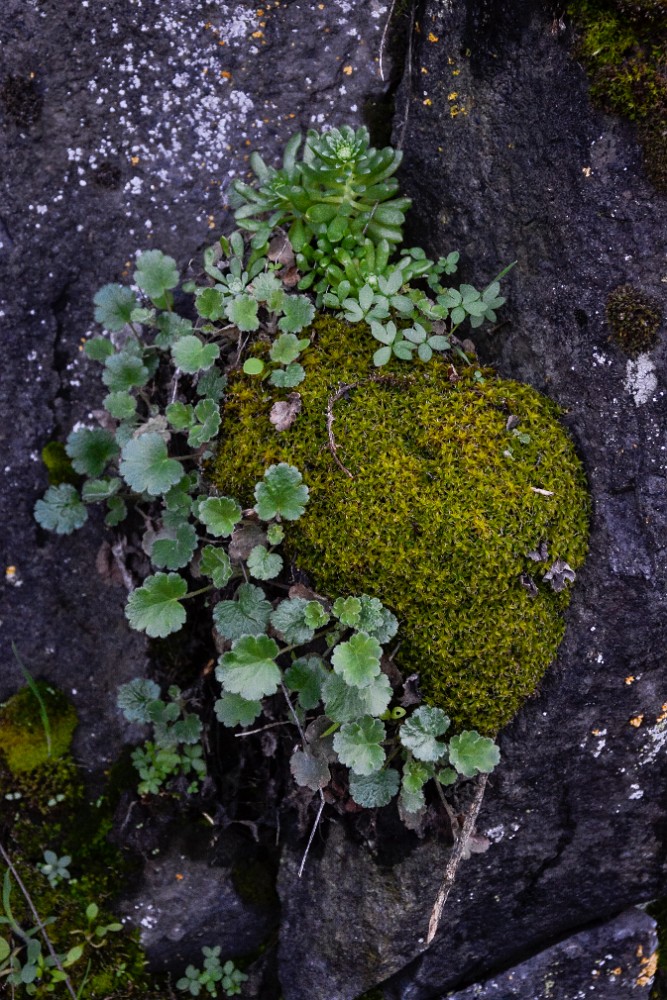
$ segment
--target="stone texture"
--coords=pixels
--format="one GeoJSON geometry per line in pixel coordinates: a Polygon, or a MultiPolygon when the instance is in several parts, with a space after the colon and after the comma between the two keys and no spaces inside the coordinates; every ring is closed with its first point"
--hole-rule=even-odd
{"type": "Polygon", "coordinates": [[[568,938],[504,973],[455,993],[449,993],[443,1000],[582,1000],[586,997],[600,997],[606,1000],[625,1000],[628,996],[649,998],[657,957],[657,941],[653,919],[636,909],[630,909],[611,921],[568,938]]]}

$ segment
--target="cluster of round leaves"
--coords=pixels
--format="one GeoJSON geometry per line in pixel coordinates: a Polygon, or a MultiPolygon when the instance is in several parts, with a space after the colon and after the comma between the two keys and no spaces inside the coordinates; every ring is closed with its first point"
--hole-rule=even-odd
{"type": "Polygon", "coordinates": [[[221,949],[219,945],[212,948],[204,946],[202,950],[204,968],[200,970],[191,964],[187,966],[184,976],[176,982],[177,989],[188,993],[192,996],[199,996],[203,989],[211,996],[217,997],[219,987],[227,997],[241,995],[241,985],[249,977],[236,967],[233,961],[229,960],[221,965],[220,959],[221,949]]]}

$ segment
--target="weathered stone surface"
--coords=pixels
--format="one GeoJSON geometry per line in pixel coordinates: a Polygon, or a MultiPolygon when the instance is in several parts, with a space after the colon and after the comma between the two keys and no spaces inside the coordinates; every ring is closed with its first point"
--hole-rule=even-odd
{"type": "Polygon", "coordinates": [[[585,925],[665,892],[663,853],[667,725],[665,681],[667,549],[667,397],[665,393],[665,326],[653,352],[633,362],[609,341],[603,314],[608,293],[620,283],[634,283],[665,305],[664,237],[667,205],[645,181],[631,126],[600,115],[589,106],[585,79],[547,5],[474,2],[463,4],[419,3],[404,110],[397,115],[396,136],[405,149],[404,184],[416,202],[409,220],[410,237],[436,254],[462,250],[461,278],[482,285],[513,259],[519,260],[505,284],[509,300],[496,331],[480,340],[483,357],[495,361],[502,374],[529,382],[559,401],[587,468],[594,504],[590,558],[576,583],[564,645],[539,690],[501,737],[502,763],[490,782],[477,829],[492,841],[489,851],[463,863],[432,947],[423,953],[421,941],[446,858],[446,849],[427,839],[398,867],[374,864],[368,847],[332,833],[301,887],[293,877],[293,859],[288,853],[282,877],[282,979],[288,1000],[355,997],[395,968],[397,974],[382,987],[390,1000],[425,1000],[513,965],[585,925]],[[307,941],[295,946],[297,927],[308,927],[307,941]],[[322,911],[335,905],[340,898],[339,919],[322,911]],[[339,956],[352,952],[355,960],[341,968],[339,956]],[[399,972],[411,950],[416,960],[399,972]],[[370,910],[379,915],[373,931],[370,910]]]}
{"type": "Polygon", "coordinates": [[[388,85],[379,80],[377,62],[387,6],[377,0],[267,5],[262,16],[258,3],[193,0],[43,0],[6,0],[0,14],[0,278],[0,333],[4,353],[0,392],[0,443],[4,471],[0,500],[2,570],[13,566],[3,585],[0,642],[6,664],[0,674],[0,699],[9,696],[23,681],[10,652],[13,640],[30,671],[59,685],[73,698],[82,719],[75,744],[80,760],[99,773],[114,759],[128,732],[115,707],[115,687],[145,670],[146,643],[128,629],[123,613],[124,586],[104,583],[95,570],[95,554],[104,535],[100,523],[90,524],[74,536],[61,539],[37,529],[32,507],[47,485],[39,451],[50,439],[64,441],[76,420],[91,424],[102,395],[98,366],[81,356],[81,340],[92,333],[92,295],[105,282],[130,280],[136,252],[158,246],[185,266],[219,231],[226,217],[225,195],[232,177],[244,170],[249,148],[261,147],[268,162],[277,156],[289,135],[320,123],[360,122],[365,100],[381,97],[388,85]]]}
{"type": "Polygon", "coordinates": [[[447,994],[446,1000],[572,1000],[592,996],[602,997],[606,1000],[625,1000],[628,996],[648,999],[655,969],[657,941],[654,921],[638,909],[630,909],[611,921],[568,938],[510,970],[459,992],[447,994]]]}

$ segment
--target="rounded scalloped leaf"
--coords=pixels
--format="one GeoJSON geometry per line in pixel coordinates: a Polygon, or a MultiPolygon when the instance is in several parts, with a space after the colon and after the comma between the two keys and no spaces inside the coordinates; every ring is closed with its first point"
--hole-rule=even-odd
{"type": "Polygon", "coordinates": [[[309,753],[298,748],[293,752],[290,762],[290,770],[297,784],[303,787],[307,787],[314,791],[324,787],[329,783],[331,776],[326,759],[320,755],[309,753]]]}
{"type": "Polygon", "coordinates": [[[151,560],[156,567],[172,570],[180,569],[186,566],[192,557],[197,547],[198,540],[194,526],[188,523],[182,523],[172,532],[159,533],[153,543],[150,554],[151,560]]]}
{"type": "Polygon", "coordinates": [[[60,534],[69,534],[80,527],[86,522],[88,513],[75,487],[70,484],[63,483],[59,485],[48,488],[43,498],[36,502],[34,510],[35,519],[42,528],[60,534]]]}
{"type": "Polygon", "coordinates": [[[357,722],[344,724],[334,736],[334,748],[341,762],[359,775],[369,775],[381,768],[385,758],[385,752],[381,744],[386,735],[383,723],[378,719],[368,716],[364,716],[357,722]]]}
{"type": "Polygon", "coordinates": [[[280,684],[281,673],[275,659],[279,652],[279,648],[276,642],[268,636],[262,635],[255,636],[245,635],[234,643],[232,650],[221,657],[215,674],[227,692],[240,695],[246,700],[253,701],[275,694],[280,684]]]}
{"type": "Polygon", "coordinates": [[[478,773],[491,773],[500,761],[500,752],[498,747],[492,739],[482,736],[478,732],[465,730],[451,739],[449,745],[449,760],[459,773],[466,777],[471,777],[478,773]]]}
{"type": "Polygon", "coordinates": [[[262,545],[258,545],[253,547],[248,557],[247,564],[248,569],[251,575],[255,578],[262,581],[271,580],[278,576],[282,569],[283,565],[282,557],[276,553],[271,553],[262,545]]]}
{"type": "Polygon", "coordinates": [[[73,468],[80,474],[95,478],[100,476],[109,462],[117,456],[120,450],[112,434],[104,429],[96,429],[81,428],[70,433],[66,443],[66,453],[71,458],[73,468]]]}
{"type": "MultiPolygon", "coordinates": [[[[106,284],[96,293],[93,300],[96,308],[94,314],[95,320],[111,332],[120,332],[130,321],[132,312],[138,305],[136,297],[130,289],[118,284],[106,284]]],[[[96,360],[102,360],[99,356],[96,360]]]]}
{"type": "Polygon", "coordinates": [[[359,632],[352,636],[349,641],[338,644],[334,650],[332,658],[332,664],[335,672],[343,677],[348,685],[359,688],[367,688],[381,672],[380,659],[382,652],[379,642],[374,638],[363,632],[359,632]]]}
{"type": "Polygon", "coordinates": [[[174,363],[178,369],[187,374],[193,374],[210,369],[219,357],[219,347],[215,344],[205,344],[197,335],[191,334],[180,337],[171,347],[171,352],[174,363]]]}
{"type": "Polygon", "coordinates": [[[235,526],[241,519],[241,507],[236,501],[228,497],[213,497],[201,502],[198,509],[198,518],[206,526],[208,533],[216,537],[226,537],[230,536],[235,526]]]}
{"type": "Polygon", "coordinates": [[[132,490],[141,493],[147,493],[154,497],[165,493],[183,477],[182,464],[168,456],[167,446],[161,435],[156,432],[148,432],[126,442],[121,451],[120,473],[132,490]]]}
{"type": "Polygon", "coordinates": [[[301,473],[294,467],[285,462],[270,466],[264,473],[263,481],[255,486],[255,496],[256,500],[255,511],[262,520],[271,520],[278,515],[288,520],[296,520],[304,514],[309,495],[308,489],[303,483],[301,473]]]}
{"type": "Polygon", "coordinates": [[[134,282],[153,300],[161,300],[167,291],[178,285],[179,275],[176,261],[171,257],[158,250],[149,250],[140,254],[137,260],[134,275],[134,282]]]}
{"type": "Polygon", "coordinates": [[[392,689],[388,678],[383,672],[376,677],[370,686],[363,688],[349,687],[339,674],[331,673],[324,680],[322,690],[326,715],[336,722],[351,722],[364,715],[381,716],[387,709],[392,697],[392,689]]]}
{"type": "Polygon", "coordinates": [[[436,761],[443,757],[446,751],[446,746],[442,743],[438,742],[437,737],[442,736],[450,726],[450,721],[447,715],[439,708],[424,705],[418,708],[401,725],[399,735],[401,743],[420,761],[436,761]]]}
{"type": "Polygon", "coordinates": [[[260,635],[266,631],[271,611],[271,604],[266,600],[264,592],[261,588],[249,583],[244,583],[239,586],[234,600],[226,600],[218,603],[213,609],[213,620],[217,629],[224,637],[233,641],[238,639],[245,635],[260,635]]]}
{"type": "Polygon", "coordinates": [[[391,767],[365,776],[354,774],[350,775],[350,793],[354,801],[360,806],[367,808],[374,808],[386,806],[398,792],[400,781],[399,773],[391,767]]]}
{"type": "Polygon", "coordinates": [[[139,631],[144,631],[151,638],[163,638],[179,630],[186,620],[186,612],[180,601],[187,594],[187,583],[178,573],[158,573],[147,578],[143,585],[131,593],[128,599],[125,612],[131,626],[139,631]]]}
{"type": "Polygon", "coordinates": [[[227,691],[223,691],[220,698],[215,703],[214,708],[217,719],[224,725],[231,728],[239,725],[245,727],[252,724],[262,711],[262,705],[260,701],[247,699],[227,691]]]}
{"type": "Polygon", "coordinates": [[[206,546],[202,551],[199,569],[202,574],[212,579],[213,583],[216,588],[221,589],[229,582],[233,573],[230,559],[227,553],[222,549],[211,546],[206,546]]]}

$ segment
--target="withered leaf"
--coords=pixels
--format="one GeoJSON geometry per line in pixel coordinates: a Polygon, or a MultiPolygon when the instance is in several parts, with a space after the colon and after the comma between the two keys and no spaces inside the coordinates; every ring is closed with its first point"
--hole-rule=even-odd
{"type": "Polygon", "coordinates": [[[244,561],[247,560],[253,548],[258,545],[267,545],[267,538],[265,533],[259,525],[251,522],[245,521],[235,527],[232,533],[228,551],[230,559],[234,562],[244,561]]]}
{"type": "Polygon", "coordinates": [[[573,583],[576,578],[576,572],[562,559],[558,557],[544,576],[544,580],[550,583],[550,585],[555,592],[560,592],[564,590],[567,583],[573,583]]]}
{"type": "Polygon", "coordinates": [[[521,584],[531,597],[536,597],[539,591],[535,582],[531,576],[525,573],[522,573],[519,579],[521,584]]]}
{"type": "Polygon", "coordinates": [[[286,401],[280,401],[275,403],[272,407],[270,413],[270,421],[275,427],[277,431],[284,431],[291,427],[302,408],[302,399],[300,394],[295,392],[290,394],[286,401]]]}
{"type": "Polygon", "coordinates": [[[287,268],[292,268],[295,264],[295,257],[293,249],[288,239],[286,234],[279,234],[270,241],[267,256],[270,261],[278,263],[287,268]]]}
{"type": "Polygon", "coordinates": [[[542,540],[537,548],[527,553],[527,557],[536,562],[542,562],[548,560],[548,551],[546,543],[542,540]]]}
{"type": "Polygon", "coordinates": [[[520,418],[515,415],[510,415],[506,422],[506,430],[509,432],[516,428],[520,422],[520,418]]]}

